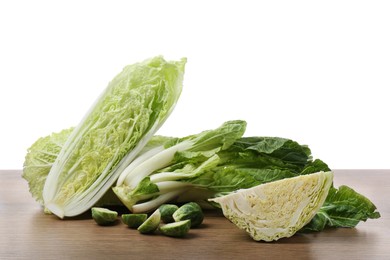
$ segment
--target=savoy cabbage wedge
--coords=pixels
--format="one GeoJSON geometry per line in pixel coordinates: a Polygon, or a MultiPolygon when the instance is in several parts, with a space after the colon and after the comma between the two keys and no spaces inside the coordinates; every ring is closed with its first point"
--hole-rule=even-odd
{"type": "Polygon", "coordinates": [[[73,130],[60,151],[47,176],[43,190],[43,199],[45,207],[60,218],[78,215],[92,207],[111,187],[125,167],[131,162],[165,121],[172,111],[181,93],[186,58],[170,62],[159,56],[126,67],[112,80],[81,121],[73,130]]]}
{"type": "Polygon", "coordinates": [[[246,189],[241,189],[224,196],[218,197],[211,200],[217,203],[221,206],[223,213],[227,218],[241,229],[245,230],[255,241],[273,241],[282,238],[292,236],[309,222],[316,214],[324,202],[332,185],[333,175],[332,171],[326,172],[321,172],[297,176],[259,185],[246,189]]]}

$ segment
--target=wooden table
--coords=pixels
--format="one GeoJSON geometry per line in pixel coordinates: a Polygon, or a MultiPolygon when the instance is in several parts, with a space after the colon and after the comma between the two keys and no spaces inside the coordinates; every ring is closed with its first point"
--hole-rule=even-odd
{"type": "Polygon", "coordinates": [[[390,259],[390,205],[388,201],[390,197],[390,170],[335,170],[335,185],[348,185],[369,198],[376,204],[382,216],[378,219],[360,223],[356,228],[350,229],[345,228],[331,229],[318,233],[296,235],[291,238],[285,239],[270,243],[253,241],[245,232],[240,230],[226,219],[217,211],[206,212],[205,220],[200,228],[191,230],[187,237],[183,239],[172,238],[159,235],[141,235],[135,230],[129,229],[119,221],[117,225],[105,227],[99,226],[86,214],[75,219],[61,220],[52,215],[44,215],[41,208],[32,198],[28,190],[28,186],[25,180],[21,178],[21,170],[1,170],[0,175],[0,259],[166,259],[305,259],[390,259]]]}

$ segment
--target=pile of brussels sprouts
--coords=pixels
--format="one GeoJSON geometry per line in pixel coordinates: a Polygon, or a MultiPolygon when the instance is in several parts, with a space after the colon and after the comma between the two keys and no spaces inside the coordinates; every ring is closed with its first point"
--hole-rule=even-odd
{"type": "MultiPolygon", "coordinates": [[[[122,214],[121,217],[122,222],[130,228],[137,229],[142,234],[149,234],[157,232],[170,237],[184,237],[189,232],[190,228],[198,227],[203,222],[204,216],[202,209],[196,202],[190,202],[180,206],[180,207],[174,204],[163,204],[151,214],[149,215],[145,213],[136,213],[122,214]]],[[[118,218],[118,212],[108,209],[100,207],[94,207],[91,209],[92,213],[92,217],[98,225],[110,225],[115,223],[118,218]]]]}

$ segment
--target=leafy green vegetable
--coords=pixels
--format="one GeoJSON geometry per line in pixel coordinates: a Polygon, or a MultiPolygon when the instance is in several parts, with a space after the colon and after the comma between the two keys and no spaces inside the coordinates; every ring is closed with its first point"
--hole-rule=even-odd
{"type": "MultiPolygon", "coordinates": [[[[165,167],[156,170],[143,179],[133,190],[124,182],[121,187],[115,187],[116,193],[130,210],[137,212],[148,211],[168,201],[173,201],[181,203],[195,201],[203,207],[207,206],[207,199],[225,195],[240,189],[250,188],[262,184],[292,177],[330,170],[327,164],[318,159],[313,160],[311,150],[305,145],[301,145],[289,139],[274,137],[242,137],[237,139],[225,149],[214,149],[194,152],[186,150],[176,151],[171,161],[165,167]]],[[[360,213],[354,216],[357,222],[364,221],[368,218],[375,218],[380,215],[375,210],[375,206],[368,200],[370,206],[360,207],[360,213]]],[[[319,231],[326,227],[332,226],[331,222],[324,222],[324,212],[329,211],[324,205],[307,228],[322,220],[323,225],[310,229],[319,231]]],[[[349,213],[343,205],[337,203],[334,207],[340,212],[340,218],[346,217],[349,213]]],[[[346,196],[353,200],[361,194],[349,192],[346,196]]],[[[330,197],[334,188],[331,189],[330,197]]],[[[173,142],[171,138],[168,142],[173,142]]],[[[148,159],[143,162],[148,163],[148,159]]]]}
{"type": "Polygon", "coordinates": [[[161,233],[167,236],[174,237],[184,237],[189,231],[191,227],[191,220],[183,220],[181,221],[169,223],[161,226],[160,227],[159,229],[161,233]]]}
{"type": "Polygon", "coordinates": [[[348,187],[343,185],[337,189],[333,187],[330,189],[329,194],[325,202],[315,217],[311,221],[310,223],[303,228],[302,232],[313,231],[320,231],[327,227],[354,227],[361,221],[365,221],[370,218],[375,219],[380,217],[380,213],[376,211],[376,206],[367,198],[348,187]]]}
{"type": "Polygon", "coordinates": [[[119,214],[115,211],[100,207],[92,207],[91,210],[92,214],[92,218],[94,219],[97,224],[102,225],[108,225],[113,224],[117,219],[118,215],[119,214]]]}
{"type": "MultiPolygon", "coordinates": [[[[246,122],[242,121],[228,121],[217,129],[205,131],[197,135],[193,135],[183,138],[172,140],[159,147],[153,149],[146,153],[141,155],[124,170],[118,180],[117,184],[113,189],[114,191],[124,204],[127,207],[134,213],[141,212],[145,212],[156,209],[162,204],[174,198],[188,188],[190,184],[183,182],[176,182],[162,178],[157,181],[148,176],[158,170],[172,164],[178,163],[183,166],[179,155],[186,154],[194,158],[195,161],[203,160],[219,151],[226,149],[236,140],[241,137],[245,130],[246,122]],[[138,202],[153,199],[153,203],[137,205],[138,209],[132,207],[138,202]],[[154,149],[159,151],[153,154],[154,149]]],[[[187,168],[192,176],[198,173],[189,164],[187,168]]],[[[214,164],[208,164],[204,167],[210,167],[214,164]]],[[[183,174],[188,175],[188,173],[183,174]]]]}
{"type": "MultiPolygon", "coordinates": [[[[238,121],[228,121],[220,128],[208,131],[208,135],[213,134],[220,136],[230,134],[230,142],[224,145],[225,149],[221,149],[219,142],[212,146],[203,146],[205,150],[178,150],[160,165],[155,162],[155,158],[145,159],[140,166],[132,167],[131,163],[128,168],[143,170],[152,167],[149,171],[140,175],[132,175],[131,171],[122,173],[122,184],[113,188],[115,192],[125,205],[133,212],[144,212],[149,211],[170,200],[175,199],[179,202],[195,201],[204,204],[210,198],[239,189],[252,187],[264,183],[321,170],[326,171],[330,170],[326,164],[318,160],[312,161],[309,148],[288,139],[272,137],[241,137],[242,131],[226,131],[231,124],[236,125],[238,121]],[[143,180],[139,178],[146,175],[143,180]]],[[[175,142],[179,145],[198,135],[193,135],[175,142]]],[[[167,149],[153,156],[158,157],[172,146],[167,145],[167,149]]]]}
{"type": "Polygon", "coordinates": [[[132,161],[167,118],[173,109],[181,93],[184,70],[186,60],[167,62],[161,57],[157,57],[125,67],[110,83],[76,128],[72,132],[63,146],[46,179],[43,191],[44,204],[49,210],[61,218],[65,216],[75,216],[85,211],[94,205],[106,192],[110,188],[127,165],[132,161]]]}
{"type": "Polygon", "coordinates": [[[255,240],[273,241],[285,237],[289,237],[293,235],[304,226],[313,218],[324,202],[327,196],[333,180],[333,172],[320,172],[311,174],[298,176],[284,179],[260,185],[247,189],[242,189],[224,196],[212,199],[211,200],[218,203],[221,207],[225,216],[240,228],[246,231],[255,240]]]}
{"type": "Polygon", "coordinates": [[[186,220],[191,220],[191,227],[196,227],[200,225],[203,222],[204,216],[203,212],[201,208],[197,203],[193,202],[190,202],[183,205],[177,210],[174,212],[172,216],[175,221],[176,222],[186,220]]]}
{"type": "MultiPolygon", "coordinates": [[[[69,128],[38,139],[28,150],[24,163],[22,176],[28,183],[30,192],[40,205],[44,205],[42,194],[46,178],[62,147],[74,128],[69,128]]],[[[122,203],[110,188],[99,201],[93,206],[123,206],[122,203]]],[[[157,135],[152,137],[139,154],[142,154],[155,147],[160,145],[173,138],[157,135]]],[[[44,208],[45,213],[51,213],[48,209],[44,208]]]]}
{"type": "MultiPolygon", "coordinates": [[[[181,202],[196,201],[204,207],[207,199],[227,194],[235,190],[252,187],[260,184],[291,177],[322,171],[329,171],[329,167],[319,159],[313,161],[310,150],[307,146],[301,145],[289,139],[272,137],[243,137],[236,140],[227,150],[216,152],[190,152],[186,151],[176,152],[170,165],[155,172],[146,178],[148,180],[153,179],[158,184],[158,180],[165,176],[171,178],[175,176],[181,176],[176,181],[186,182],[184,186],[172,186],[184,190],[175,200],[181,202]],[[197,170],[199,175],[195,177],[191,174],[191,170],[197,170]],[[182,174],[188,171],[188,175],[182,174]]],[[[381,216],[373,203],[362,195],[348,187],[342,186],[338,189],[332,187],[326,201],[312,221],[301,230],[302,232],[313,231],[320,231],[327,227],[353,227],[361,221],[378,218],[381,216]]],[[[39,139],[31,146],[25,160],[23,172],[23,176],[29,183],[30,190],[34,197],[42,204],[42,191],[45,179],[60,150],[70,133],[72,129],[67,129],[39,139]]],[[[161,136],[153,136],[134,161],[140,158],[149,158],[144,155],[152,150],[154,155],[164,150],[165,145],[176,143],[181,139],[161,136]]],[[[106,193],[94,206],[123,205],[110,188],[106,193]]],[[[134,205],[136,209],[140,205],[155,203],[159,196],[154,194],[150,199],[134,205]]]]}
{"type": "Polygon", "coordinates": [[[24,161],[22,177],[27,181],[29,185],[29,189],[33,197],[42,205],[44,204],[43,198],[42,194],[44,185],[47,177],[53,164],[57,158],[59,153],[70,134],[73,130],[73,128],[69,128],[38,139],[31,146],[28,150],[24,161]]]}

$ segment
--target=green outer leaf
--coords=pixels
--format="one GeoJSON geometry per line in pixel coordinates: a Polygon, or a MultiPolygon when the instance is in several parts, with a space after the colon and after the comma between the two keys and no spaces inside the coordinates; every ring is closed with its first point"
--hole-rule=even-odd
{"type": "MultiPolygon", "coordinates": [[[[294,141],[288,139],[275,137],[244,137],[239,139],[227,149],[217,153],[220,159],[219,164],[215,167],[208,171],[204,171],[193,178],[182,180],[193,184],[204,187],[217,193],[228,193],[240,189],[249,188],[260,184],[301,175],[303,170],[305,170],[305,174],[329,170],[325,164],[315,163],[316,167],[305,168],[312,164],[310,150],[307,146],[301,145],[294,141]]],[[[181,172],[178,168],[175,172],[181,172]]]]}
{"type": "Polygon", "coordinates": [[[30,192],[35,199],[43,206],[43,200],[42,193],[45,182],[51,168],[68,137],[73,130],[73,128],[69,128],[38,139],[31,146],[28,150],[24,161],[22,177],[28,182],[30,192]]]}
{"type": "Polygon", "coordinates": [[[245,120],[231,120],[223,123],[220,127],[213,129],[204,131],[197,134],[191,135],[181,138],[174,139],[164,145],[166,149],[172,146],[176,145],[181,142],[187,141],[191,141],[192,145],[187,151],[197,152],[201,151],[204,152],[217,149],[220,150],[224,150],[228,148],[238,139],[242,137],[245,132],[247,124],[245,120]]]}
{"type": "Polygon", "coordinates": [[[43,194],[45,204],[52,212],[60,217],[77,215],[89,209],[107,190],[117,178],[124,163],[129,163],[137,154],[167,118],[180,96],[185,63],[185,58],[178,62],[167,62],[161,57],[156,57],[127,67],[111,81],[106,89],[68,139],[54,164],[46,181],[43,194]]]}
{"type": "Polygon", "coordinates": [[[321,231],[327,227],[354,227],[361,221],[365,221],[370,218],[375,219],[380,217],[380,213],[376,211],[376,207],[369,199],[353,190],[352,188],[343,185],[338,188],[331,188],[328,197],[318,213],[307,226],[302,229],[302,232],[313,231],[321,231]]]}

